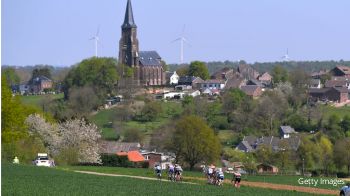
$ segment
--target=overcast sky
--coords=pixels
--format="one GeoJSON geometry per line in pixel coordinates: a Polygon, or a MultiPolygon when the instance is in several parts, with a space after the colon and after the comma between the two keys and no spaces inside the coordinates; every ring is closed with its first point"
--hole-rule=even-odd
{"type": "MultiPolygon", "coordinates": [[[[185,24],[185,36],[191,44],[185,46],[185,62],[196,60],[210,61],[225,60],[245,60],[249,62],[279,61],[289,48],[289,57],[295,60],[350,60],[350,0],[214,0],[132,0],[135,21],[138,26],[138,36],[140,43],[140,50],[156,50],[167,63],[178,63],[180,59],[180,42],[170,43],[180,36],[185,24]]],[[[2,34],[2,65],[23,65],[46,64],[69,66],[94,55],[94,42],[89,40],[96,32],[99,25],[101,44],[99,50],[100,56],[118,57],[118,44],[121,33],[121,25],[124,19],[126,0],[2,0],[1,20],[2,34]]]]}

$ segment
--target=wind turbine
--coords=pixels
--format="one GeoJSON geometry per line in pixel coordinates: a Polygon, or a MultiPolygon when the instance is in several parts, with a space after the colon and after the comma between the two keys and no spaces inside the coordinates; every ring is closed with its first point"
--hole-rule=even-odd
{"type": "Polygon", "coordinates": [[[90,37],[90,40],[94,40],[95,44],[95,57],[98,57],[98,45],[100,40],[99,35],[99,33],[100,27],[98,27],[97,31],[95,35],[95,37],[94,35],[91,39],[90,37]]]}
{"type": "Polygon", "coordinates": [[[290,61],[289,52],[288,47],[287,49],[287,53],[286,54],[282,56],[282,60],[285,61],[290,61]]]}
{"type": "Polygon", "coordinates": [[[179,41],[180,41],[180,64],[183,64],[184,62],[184,45],[186,42],[189,46],[190,45],[188,41],[187,40],[184,35],[185,30],[185,26],[184,24],[182,31],[182,33],[180,37],[172,41],[172,43],[179,41]]]}

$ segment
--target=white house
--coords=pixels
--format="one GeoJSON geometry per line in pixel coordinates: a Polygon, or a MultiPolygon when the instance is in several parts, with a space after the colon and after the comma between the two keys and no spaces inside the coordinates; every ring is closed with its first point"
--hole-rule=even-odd
{"type": "Polygon", "coordinates": [[[201,94],[199,90],[191,90],[187,91],[184,91],[185,95],[186,95],[194,97],[200,96],[201,94]]]}
{"type": "Polygon", "coordinates": [[[180,78],[178,74],[177,75],[176,71],[172,72],[167,72],[166,75],[166,79],[168,84],[173,85],[177,85],[179,81],[179,77],[180,78]]]}
{"type": "Polygon", "coordinates": [[[281,138],[287,139],[288,137],[289,139],[292,134],[296,134],[297,132],[294,130],[295,129],[289,126],[281,126],[280,128],[280,132],[281,138]]]}
{"type": "Polygon", "coordinates": [[[225,81],[221,80],[213,79],[211,80],[207,80],[203,82],[200,83],[201,89],[215,89],[220,90],[225,88],[225,81]]]}
{"type": "Polygon", "coordinates": [[[323,87],[321,85],[321,80],[319,79],[311,79],[310,82],[310,86],[308,87],[313,88],[321,89],[319,88],[323,87]]]}

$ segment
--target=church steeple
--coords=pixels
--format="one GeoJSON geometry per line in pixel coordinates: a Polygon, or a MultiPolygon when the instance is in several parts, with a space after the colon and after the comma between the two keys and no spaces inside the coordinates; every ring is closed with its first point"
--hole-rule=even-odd
{"type": "Polygon", "coordinates": [[[137,27],[134,21],[133,13],[131,4],[131,0],[128,0],[127,3],[124,22],[123,23],[121,27],[122,32],[121,37],[119,44],[119,58],[118,60],[120,64],[123,64],[129,67],[135,68],[134,74],[134,78],[138,85],[140,83],[139,80],[139,42],[137,38],[137,27]]]}
{"type": "Polygon", "coordinates": [[[135,28],[137,27],[134,21],[133,12],[131,2],[131,0],[128,0],[126,9],[124,22],[122,26],[122,28],[135,28]]]}

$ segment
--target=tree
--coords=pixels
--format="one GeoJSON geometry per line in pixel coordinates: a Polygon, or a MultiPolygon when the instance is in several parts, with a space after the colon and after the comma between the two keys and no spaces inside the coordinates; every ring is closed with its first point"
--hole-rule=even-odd
{"type": "Polygon", "coordinates": [[[176,70],[176,73],[180,76],[188,76],[189,74],[189,67],[188,66],[184,66],[179,68],[176,70]]]}
{"type": "Polygon", "coordinates": [[[20,79],[16,72],[15,73],[15,69],[11,67],[9,67],[4,69],[2,74],[3,74],[4,77],[6,77],[6,81],[9,86],[15,85],[20,83],[20,79]]]}
{"type": "Polygon", "coordinates": [[[64,88],[65,98],[68,99],[69,97],[69,93],[71,88],[76,87],[93,86],[96,91],[96,95],[98,96],[100,100],[104,100],[108,93],[113,93],[115,90],[115,86],[119,78],[117,70],[117,63],[116,59],[110,58],[98,58],[94,57],[89,59],[85,59],[73,68],[70,71],[64,81],[64,88]]]}
{"type": "Polygon", "coordinates": [[[329,139],[326,136],[322,135],[321,135],[317,144],[317,146],[320,151],[319,158],[321,165],[323,169],[324,174],[328,175],[332,165],[333,165],[333,145],[329,139]]]}
{"type": "Polygon", "coordinates": [[[59,124],[51,124],[46,122],[40,115],[35,114],[29,116],[26,121],[26,125],[27,124],[32,135],[36,134],[43,140],[46,147],[48,147],[52,156],[58,156],[62,153],[73,152],[75,151],[77,155],[77,161],[80,163],[101,163],[99,152],[98,140],[101,138],[100,132],[96,125],[88,123],[83,119],[68,120],[59,124]]]}
{"type": "Polygon", "coordinates": [[[204,62],[196,61],[192,61],[189,67],[189,74],[190,76],[194,76],[202,78],[204,80],[206,80],[210,78],[208,68],[207,68],[205,63],[204,62]]]}
{"type": "Polygon", "coordinates": [[[140,115],[139,120],[142,121],[148,122],[156,120],[158,118],[162,111],[162,105],[158,102],[153,101],[146,104],[143,108],[140,115]]]}
{"type": "Polygon", "coordinates": [[[273,158],[272,150],[271,146],[270,146],[263,144],[258,147],[258,148],[255,152],[255,156],[258,162],[266,164],[271,164],[273,163],[272,156],[273,158]]]}
{"type": "Polygon", "coordinates": [[[230,89],[229,91],[225,92],[225,93],[222,98],[223,98],[223,107],[224,113],[228,114],[228,113],[232,112],[238,108],[243,101],[243,100],[247,98],[246,94],[244,92],[239,89],[230,89]]]}
{"type": "Polygon", "coordinates": [[[173,137],[173,145],[174,151],[179,159],[184,161],[189,164],[191,171],[197,163],[203,161],[209,163],[218,160],[221,150],[221,146],[219,140],[215,135],[213,130],[207,125],[205,121],[198,117],[194,116],[186,116],[178,121],[175,127],[176,130],[173,137]]]}
{"type": "Polygon", "coordinates": [[[288,71],[281,66],[279,65],[278,65],[274,67],[272,71],[273,83],[275,85],[281,82],[286,82],[288,79],[288,71]]]}
{"type": "Polygon", "coordinates": [[[102,105],[102,103],[99,99],[96,94],[96,92],[93,88],[88,86],[78,88],[76,87],[70,89],[70,96],[68,102],[68,107],[74,112],[73,116],[77,117],[88,116],[90,112],[94,109],[97,109],[99,105],[102,105]]]}
{"type": "Polygon", "coordinates": [[[126,142],[137,142],[142,143],[142,142],[144,138],[144,136],[141,131],[135,128],[131,128],[131,129],[126,130],[124,134],[124,138],[123,141],[126,142]]]}
{"type": "Polygon", "coordinates": [[[297,151],[297,153],[299,157],[300,162],[299,163],[299,167],[301,168],[310,170],[315,168],[316,163],[315,160],[316,154],[314,147],[315,145],[316,144],[309,139],[302,136],[300,145],[297,151]]]}
{"type": "Polygon", "coordinates": [[[350,115],[348,115],[344,116],[344,117],[340,124],[341,127],[344,132],[350,131],[350,115]]]}
{"type": "Polygon", "coordinates": [[[350,146],[350,138],[345,138],[341,140],[339,140],[335,143],[334,150],[334,161],[340,170],[341,169],[345,166],[347,167],[348,174],[350,177],[350,150],[349,152],[350,146]]]}
{"type": "Polygon", "coordinates": [[[1,100],[1,135],[1,139],[3,143],[8,143],[12,142],[17,141],[27,136],[26,126],[24,122],[26,117],[26,115],[18,97],[13,97],[11,92],[7,84],[6,80],[6,76],[3,75],[1,79],[2,80],[1,85],[1,93],[2,91],[1,100]]]}
{"type": "Polygon", "coordinates": [[[32,79],[33,79],[40,76],[44,76],[50,79],[52,78],[51,72],[49,68],[47,67],[44,67],[40,68],[35,68],[32,72],[32,79]]]}

